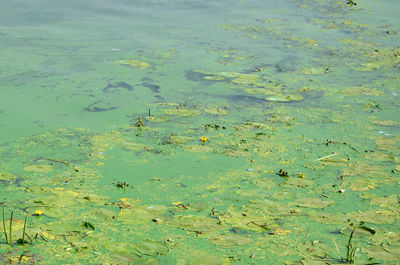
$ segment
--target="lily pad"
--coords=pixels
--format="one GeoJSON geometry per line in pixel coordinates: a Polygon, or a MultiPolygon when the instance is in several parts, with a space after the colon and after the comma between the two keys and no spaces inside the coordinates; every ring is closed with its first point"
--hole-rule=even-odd
{"type": "Polygon", "coordinates": [[[168,116],[148,116],[150,117],[145,117],[145,119],[151,122],[161,123],[166,122],[169,120],[168,116]]]}
{"type": "MultiPolygon", "coordinates": [[[[374,235],[373,230],[363,228],[362,226],[357,226],[357,227],[354,231],[353,237],[369,237],[373,235],[374,235]]],[[[347,236],[350,236],[351,232],[352,234],[353,229],[348,227],[343,227],[345,228],[340,229],[340,233],[347,236]]]]}
{"type": "Polygon", "coordinates": [[[226,79],[222,76],[208,75],[207,75],[203,77],[204,79],[208,80],[219,81],[224,80],[226,79]]]}
{"type": "Polygon", "coordinates": [[[225,247],[241,246],[242,245],[250,244],[253,241],[248,237],[239,235],[229,234],[221,234],[219,235],[215,235],[208,238],[208,239],[212,244],[225,247]]]}
{"type": "Polygon", "coordinates": [[[307,259],[314,258],[320,258],[318,259],[325,257],[325,258],[329,257],[329,252],[330,249],[328,245],[320,241],[307,241],[300,244],[299,244],[297,248],[299,252],[305,258],[309,258],[307,259]]]}
{"type": "Polygon", "coordinates": [[[168,222],[169,225],[181,228],[190,231],[203,233],[206,232],[216,231],[220,229],[221,229],[221,225],[216,224],[218,221],[212,218],[199,216],[189,215],[185,216],[179,215],[175,215],[173,219],[168,222]]]}
{"type": "Polygon", "coordinates": [[[131,151],[150,150],[149,146],[146,145],[141,143],[127,142],[122,142],[120,146],[126,150],[131,151]]]}
{"type": "Polygon", "coordinates": [[[18,178],[16,176],[10,173],[5,172],[1,172],[3,173],[0,173],[0,180],[5,181],[14,181],[18,178]]]}
{"type": "Polygon", "coordinates": [[[213,148],[206,145],[186,145],[188,146],[184,146],[184,150],[190,152],[200,153],[204,153],[213,151],[213,148]]]}
{"type": "Polygon", "coordinates": [[[207,113],[215,115],[225,115],[227,114],[227,110],[222,108],[214,107],[209,107],[204,109],[204,111],[207,113]]]}
{"type": "Polygon", "coordinates": [[[304,98],[300,95],[293,94],[289,95],[285,95],[275,96],[266,97],[265,99],[266,101],[277,102],[282,102],[299,101],[303,99],[304,98]]]}
{"type": "Polygon", "coordinates": [[[54,234],[63,234],[69,232],[81,233],[84,229],[83,227],[70,224],[68,224],[60,222],[55,222],[53,223],[49,223],[42,227],[41,228],[46,231],[48,231],[54,234]]]}
{"type": "Polygon", "coordinates": [[[120,221],[125,224],[132,224],[130,225],[142,224],[148,222],[158,217],[164,213],[167,209],[168,208],[164,206],[154,205],[147,206],[146,204],[146,206],[142,206],[135,208],[130,208],[132,209],[126,208],[121,210],[117,217],[117,220],[120,221]]]}
{"type": "Polygon", "coordinates": [[[334,204],[334,202],[330,200],[326,200],[318,198],[304,198],[302,199],[298,199],[294,204],[300,207],[311,208],[324,208],[334,204]]]}
{"type": "Polygon", "coordinates": [[[185,117],[197,116],[200,115],[201,112],[200,111],[195,109],[177,108],[169,108],[171,109],[167,109],[163,110],[164,114],[167,115],[175,115],[185,117]]]}
{"type": "Polygon", "coordinates": [[[384,153],[379,151],[375,151],[377,152],[370,152],[363,155],[364,158],[375,161],[384,162],[396,162],[400,159],[393,155],[384,153]]]}
{"type": "Polygon", "coordinates": [[[34,215],[37,210],[40,210],[43,214],[44,215],[53,218],[61,218],[65,216],[66,214],[66,210],[62,208],[58,207],[31,207],[26,210],[29,214],[34,215]]]}
{"type": "Polygon", "coordinates": [[[391,120],[380,120],[374,119],[369,121],[372,121],[370,122],[376,125],[387,126],[398,126],[399,124],[398,122],[391,120]]]}
{"type": "Polygon", "coordinates": [[[376,147],[379,149],[389,151],[399,151],[400,149],[400,142],[397,138],[391,137],[380,137],[376,139],[376,147]]]}
{"type": "Polygon", "coordinates": [[[108,255],[110,259],[119,263],[120,264],[129,264],[131,261],[139,259],[141,255],[139,251],[137,249],[135,244],[124,242],[115,242],[105,246],[106,249],[111,252],[108,255]]]}
{"type": "Polygon", "coordinates": [[[270,189],[276,185],[273,179],[271,178],[257,178],[253,180],[254,184],[263,189],[270,189]]]}
{"type": "Polygon", "coordinates": [[[387,251],[393,254],[400,255],[400,241],[396,241],[398,242],[391,242],[385,243],[383,244],[383,248],[387,251]]]}
{"type": "Polygon", "coordinates": [[[115,212],[112,210],[104,208],[93,208],[95,209],[91,209],[88,213],[88,216],[93,219],[99,221],[111,220],[115,215],[116,217],[116,212],[115,212]]]}
{"type": "Polygon", "coordinates": [[[171,135],[169,138],[169,142],[175,144],[180,144],[192,141],[195,139],[192,137],[185,136],[171,135]]]}
{"type": "Polygon", "coordinates": [[[189,265],[206,265],[204,264],[211,265],[222,265],[227,264],[220,258],[216,256],[212,255],[201,255],[194,258],[190,261],[189,265]]]}
{"type": "Polygon", "coordinates": [[[380,185],[378,181],[372,178],[359,178],[350,182],[350,188],[354,191],[365,191],[373,189],[380,185]]]}
{"type": "Polygon", "coordinates": [[[151,64],[142,61],[131,59],[126,59],[124,60],[118,60],[117,62],[118,64],[123,65],[129,66],[135,68],[144,69],[149,67],[150,65],[151,64]]]}
{"type": "Polygon", "coordinates": [[[389,252],[382,246],[378,246],[376,245],[374,246],[370,246],[362,248],[362,251],[366,253],[369,257],[379,260],[390,261],[399,261],[400,259],[400,254],[397,254],[389,252]]]}
{"type": "Polygon", "coordinates": [[[24,170],[29,172],[42,173],[47,173],[51,171],[52,170],[52,166],[48,165],[32,165],[24,167],[24,170]]]}
{"type": "Polygon", "coordinates": [[[166,255],[169,251],[169,249],[165,242],[161,242],[150,240],[146,240],[137,244],[137,250],[141,253],[149,256],[153,256],[166,255]]]}
{"type": "Polygon", "coordinates": [[[353,220],[354,219],[360,222],[363,221],[368,223],[379,224],[387,224],[392,223],[394,222],[397,215],[393,211],[387,210],[367,210],[369,211],[359,212],[352,212],[348,214],[349,218],[353,220]]]}
{"type": "Polygon", "coordinates": [[[309,186],[313,185],[314,183],[313,181],[302,178],[287,178],[285,181],[280,184],[280,185],[284,187],[299,188],[306,188],[309,186]]]}
{"type": "Polygon", "coordinates": [[[343,224],[346,220],[347,219],[345,215],[340,213],[319,212],[317,212],[313,211],[315,212],[310,212],[308,217],[310,221],[311,220],[316,221],[316,222],[326,224],[343,224]]]}

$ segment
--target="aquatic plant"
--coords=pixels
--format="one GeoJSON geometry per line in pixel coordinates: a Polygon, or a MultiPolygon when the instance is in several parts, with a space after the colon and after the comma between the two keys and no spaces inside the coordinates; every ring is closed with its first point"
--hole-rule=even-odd
{"type": "Polygon", "coordinates": [[[12,229],[13,213],[14,213],[12,210],[11,214],[9,228],[9,235],[7,235],[6,227],[5,216],[5,210],[3,206],[2,211],[2,218],[4,234],[5,234],[6,244],[10,244],[11,248],[12,246],[12,229]]]}
{"type": "Polygon", "coordinates": [[[3,225],[3,230],[5,235],[6,243],[8,243],[8,238],[6,230],[5,219],[5,211],[3,206],[2,211],[2,215],[3,219],[2,217],[3,225]]]}
{"type": "MultiPolygon", "coordinates": [[[[5,209],[3,206],[2,211],[2,217],[3,229],[5,237],[6,244],[9,244],[11,248],[13,243],[12,236],[12,227],[13,221],[14,211],[12,211],[10,217],[9,230],[9,234],[7,234],[6,226],[5,213],[5,209]]],[[[23,230],[22,235],[22,239],[18,239],[17,242],[18,244],[22,244],[22,246],[25,242],[25,239],[27,223],[28,216],[26,216],[24,222],[23,230]]]]}
{"type": "Polygon", "coordinates": [[[26,227],[27,221],[28,216],[26,216],[24,222],[23,232],[22,237],[22,244],[24,244],[25,240],[26,227]]]}
{"type": "Polygon", "coordinates": [[[347,248],[346,263],[347,264],[355,264],[355,258],[357,251],[358,250],[357,245],[352,246],[352,241],[355,230],[356,230],[358,225],[356,224],[353,229],[349,237],[349,239],[346,248],[347,248]]]}

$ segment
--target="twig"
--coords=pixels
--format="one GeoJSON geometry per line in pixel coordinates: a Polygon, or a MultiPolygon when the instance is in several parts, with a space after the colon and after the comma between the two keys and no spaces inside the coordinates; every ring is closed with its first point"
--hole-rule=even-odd
{"type": "Polygon", "coordinates": [[[339,153],[332,153],[332,154],[319,158],[312,161],[313,162],[315,162],[326,159],[327,158],[337,155],[339,153]]]}
{"type": "Polygon", "coordinates": [[[334,244],[338,253],[342,260],[343,262],[344,259],[342,255],[339,250],[338,246],[335,240],[333,240],[334,242],[334,244]]]}

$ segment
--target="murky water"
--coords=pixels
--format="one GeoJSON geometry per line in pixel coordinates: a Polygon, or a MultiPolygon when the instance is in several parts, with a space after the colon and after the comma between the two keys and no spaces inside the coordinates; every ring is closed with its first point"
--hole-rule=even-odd
{"type": "Polygon", "coordinates": [[[399,2],[395,0],[378,1],[374,0],[204,1],[151,1],[1,1],[0,30],[0,206],[4,209],[0,229],[0,264],[345,264],[398,264],[400,257],[400,127],[399,102],[400,38],[399,2]]]}

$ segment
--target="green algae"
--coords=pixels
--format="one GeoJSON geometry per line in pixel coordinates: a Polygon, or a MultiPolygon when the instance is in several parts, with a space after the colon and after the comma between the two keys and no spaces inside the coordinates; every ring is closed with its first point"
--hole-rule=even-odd
{"type": "MultiPolygon", "coordinates": [[[[338,0],[308,1],[285,2],[285,12],[270,2],[263,7],[250,1],[237,3],[241,11],[228,22],[212,17],[206,29],[187,32],[171,19],[172,27],[162,27],[150,33],[163,18],[151,19],[155,27],[143,34],[129,31],[145,28],[140,15],[133,21],[114,25],[112,16],[98,21],[104,28],[91,31],[87,38],[96,42],[82,42],[72,34],[77,28],[63,21],[43,25],[42,33],[63,31],[49,26],[70,28],[66,36],[58,36],[69,45],[53,41],[45,45],[21,25],[12,31],[4,25],[6,47],[20,38],[33,43],[28,47],[0,49],[3,60],[0,66],[4,90],[0,112],[4,134],[1,150],[1,205],[14,210],[16,215],[12,223],[13,239],[22,235],[23,216],[30,215],[27,231],[28,244],[22,246],[31,253],[10,250],[3,235],[0,239],[0,263],[84,264],[88,261],[101,264],[338,264],[352,229],[346,225],[349,218],[375,230],[356,228],[353,240],[361,250],[356,253],[356,261],[394,264],[399,258],[398,176],[400,151],[398,133],[398,49],[393,44],[398,38],[394,26],[380,26],[367,12],[382,12],[381,3],[365,1],[352,5],[338,0]],[[132,89],[103,90],[107,85],[119,82],[131,84],[132,89]],[[100,41],[108,29],[116,41],[100,41]],[[120,190],[114,183],[129,183],[129,187],[120,190]],[[22,107],[32,109],[19,117],[22,107]],[[109,45],[120,47],[105,51],[109,45]],[[276,175],[281,170],[288,174],[276,175]]],[[[215,11],[229,9],[226,1],[214,4],[215,11]]],[[[171,13],[184,9],[198,19],[185,2],[171,13]]],[[[159,11],[172,3],[159,3],[159,11]]]]}

